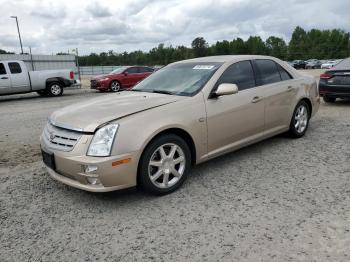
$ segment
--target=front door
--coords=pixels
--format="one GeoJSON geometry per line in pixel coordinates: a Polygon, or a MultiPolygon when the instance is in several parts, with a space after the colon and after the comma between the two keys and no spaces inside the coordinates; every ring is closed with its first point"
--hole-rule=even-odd
{"type": "Polygon", "coordinates": [[[251,62],[248,60],[235,63],[229,66],[221,76],[215,86],[214,91],[220,83],[229,83],[236,84],[239,90],[237,94],[223,96],[216,98],[209,98],[206,103],[207,115],[208,139],[208,157],[214,157],[218,155],[238,148],[255,141],[262,137],[264,133],[264,105],[263,92],[260,87],[256,87],[255,77],[252,67],[251,62]]]}
{"type": "Polygon", "coordinates": [[[6,94],[10,93],[11,85],[11,81],[10,76],[7,69],[6,68],[4,63],[0,63],[0,94],[6,94]]]}

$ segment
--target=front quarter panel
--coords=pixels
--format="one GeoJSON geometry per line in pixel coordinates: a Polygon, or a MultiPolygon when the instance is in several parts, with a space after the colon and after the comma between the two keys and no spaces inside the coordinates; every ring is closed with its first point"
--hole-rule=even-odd
{"type": "Polygon", "coordinates": [[[197,163],[202,161],[202,156],[206,154],[207,149],[206,118],[205,108],[203,100],[203,94],[200,93],[193,97],[179,97],[178,101],[155,108],[127,117],[117,122],[120,124],[115,140],[112,152],[113,156],[130,152],[139,151],[137,162],[141,156],[144,149],[153,138],[163,131],[173,128],[178,128],[187,132],[192,138],[196,148],[196,161],[197,163]]]}

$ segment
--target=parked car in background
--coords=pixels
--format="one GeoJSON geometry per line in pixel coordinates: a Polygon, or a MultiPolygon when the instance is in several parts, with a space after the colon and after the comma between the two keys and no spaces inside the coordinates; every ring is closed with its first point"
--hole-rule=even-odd
{"type": "Polygon", "coordinates": [[[320,75],[319,90],[320,94],[323,98],[325,102],[331,103],[335,102],[337,98],[350,98],[350,58],[348,58],[343,60],[335,66],[328,70],[324,73],[320,75]]]}
{"type": "Polygon", "coordinates": [[[142,80],[147,77],[154,72],[154,69],[149,67],[143,66],[124,66],[126,67],[121,67],[117,69],[106,75],[102,75],[95,77],[91,80],[91,89],[96,89],[102,91],[109,91],[116,92],[133,87],[134,85],[142,80]]]}
{"type": "Polygon", "coordinates": [[[293,67],[296,69],[305,69],[306,65],[306,62],[302,60],[294,60],[293,63],[293,67]]]}
{"type": "Polygon", "coordinates": [[[324,63],[321,65],[321,69],[329,69],[336,65],[338,63],[334,60],[328,60],[328,61],[324,63]]]}
{"type": "Polygon", "coordinates": [[[63,88],[71,86],[75,84],[74,75],[74,71],[66,70],[52,70],[32,71],[28,71],[26,66],[23,61],[16,61],[0,61],[0,95],[18,94],[21,93],[37,92],[39,95],[46,96],[59,96],[63,94],[63,88]]]}
{"type": "Polygon", "coordinates": [[[306,65],[305,68],[308,69],[320,69],[322,64],[319,60],[315,59],[311,59],[306,61],[306,65]]]}
{"type": "Polygon", "coordinates": [[[249,55],[247,56],[220,56],[197,58],[173,63],[159,70],[142,81],[129,91],[106,96],[83,102],[58,110],[51,115],[41,137],[43,160],[51,177],[65,184],[88,191],[97,192],[117,190],[138,185],[148,192],[156,194],[167,194],[179,188],[189,174],[191,166],[287,131],[292,137],[299,138],[303,136],[308,128],[310,118],[318,111],[320,101],[316,81],[313,77],[305,76],[277,58],[249,55]]]}

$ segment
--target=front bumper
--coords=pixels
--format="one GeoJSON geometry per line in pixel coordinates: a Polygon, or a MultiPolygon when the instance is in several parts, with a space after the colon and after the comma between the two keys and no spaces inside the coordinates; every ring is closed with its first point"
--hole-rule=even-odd
{"type": "Polygon", "coordinates": [[[82,152],[86,152],[84,146],[77,144],[72,151],[66,152],[55,150],[45,143],[45,139],[41,139],[41,147],[44,152],[51,154],[53,154],[55,170],[47,165],[48,174],[54,179],[67,185],[80,189],[92,192],[107,192],[136,186],[137,169],[138,161],[138,154],[135,152],[119,155],[106,157],[95,157],[87,156],[82,152]],[[93,174],[89,173],[85,171],[87,166],[92,166],[97,167],[97,171],[93,174]],[[88,179],[89,178],[94,177],[99,179],[100,183],[96,184],[91,184],[88,179]],[[121,162],[126,159],[128,159],[128,162],[121,162]]]}
{"type": "Polygon", "coordinates": [[[91,80],[90,83],[90,88],[93,89],[101,90],[105,90],[109,89],[109,82],[107,81],[101,81],[95,80],[91,80]]]}
{"type": "Polygon", "coordinates": [[[46,167],[48,172],[51,177],[52,178],[60,182],[69,186],[77,188],[85,191],[94,192],[107,192],[119,190],[131,187],[134,185],[129,185],[127,184],[115,186],[106,187],[101,184],[97,185],[83,184],[77,181],[61,175],[50,168],[46,167]]]}

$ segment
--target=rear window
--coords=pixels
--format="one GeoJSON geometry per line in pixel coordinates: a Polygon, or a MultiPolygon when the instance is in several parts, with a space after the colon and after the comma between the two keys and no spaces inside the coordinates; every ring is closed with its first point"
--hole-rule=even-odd
{"type": "Polygon", "coordinates": [[[340,62],[335,66],[331,69],[340,70],[350,70],[350,58],[346,58],[348,59],[345,59],[340,62]]]}
{"type": "Polygon", "coordinates": [[[279,71],[275,62],[271,60],[266,59],[263,59],[259,60],[255,60],[255,63],[257,71],[257,81],[259,85],[263,85],[275,83],[281,81],[281,77],[279,71]]]}
{"type": "Polygon", "coordinates": [[[216,85],[215,90],[220,84],[225,83],[227,83],[236,84],[239,90],[242,90],[250,88],[255,87],[255,79],[253,70],[250,61],[243,61],[235,63],[229,66],[221,76],[216,85]]]}
{"type": "Polygon", "coordinates": [[[144,67],[140,67],[139,70],[140,74],[141,73],[153,72],[154,70],[152,68],[144,67]]]}
{"type": "Polygon", "coordinates": [[[12,62],[8,63],[8,64],[11,74],[17,74],[22,72],[22,70],[19,63],[13,62],[12,62]]]}
{"type": "Polygon", "coordinates": [[[6,70],[4,64],[2,63],[0,63],[0,75],[2,75],[6,74],[6,70]]]}

